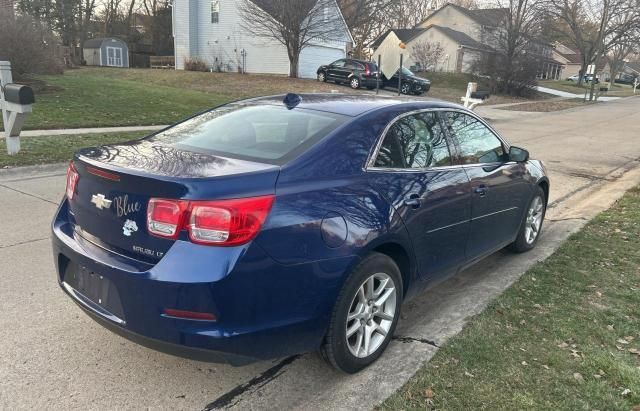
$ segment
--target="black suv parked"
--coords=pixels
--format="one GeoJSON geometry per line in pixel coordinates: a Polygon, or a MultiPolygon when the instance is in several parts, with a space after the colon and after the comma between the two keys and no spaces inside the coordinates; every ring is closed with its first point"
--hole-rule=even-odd
{"type": "Polygon", "coordinates": [[[362,60],[350,59],[340,59],[328,65],[320,66],[317,71],[317,79],[322,82],[331,81],[338,83],[348,83],[351,88],[357,89],[363,86],[369,89],[374,89],[376,86],[376,77],[378,68],[375,63],[362,60]]]}
{"type": "MultiPolygon", "coordinates": [[[[430,89],[431,84],[430,80],[418,76],[405,67],[402,67],[402,83],[400,87],[401,94],[414,94],[419,95],[428,92],[430,89]]],[[[399,80],[399,69],[389,80],[382,74],[382,86],[398,89],[399,80]]]]}

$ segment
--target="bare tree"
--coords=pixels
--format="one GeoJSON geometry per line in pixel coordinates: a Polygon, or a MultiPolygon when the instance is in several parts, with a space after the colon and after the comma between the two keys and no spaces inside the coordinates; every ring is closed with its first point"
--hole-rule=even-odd
{"type": "Polygon", "coordinates": [[[6,60],[11,62],[14,76],[17,80],[24,79],[27,74],[55,74],[63,72],[60,60],[56,58],[56,45],[58,41],[51,30],[45,23],[27,15],[13,15],[0,10],[0,60],[6,60]]]}
{"type": "Polygon", "coordinates": [[[435,3],[431,0],[393,0],[388,14],[388,18],[393,28],[412,28],[426,19],[435,9],[435,3]]]}
{"type": "Polygon", "coordinates": [[[546,6],[547,12],[557,20],[557,29],[561,31],[571,40],[572,44],[582,56],[579,84],[582,83],[583,76],[586,72],[587,65],[598,62],[613,47],[623,41],[627,34],[640,24],[637,0],[549,0],[546,6]]]}
{"type": "Polygon", "coordinates": [[[607,57],[610,68],[610,80],[613,85],[618,74],[623,68],[625,60],[634,53],[640,52],[640,22],[636,21],[640,18],[640,13],[634,9],[623,15],[620,15],[614,18],[615,26],[624,29],[624,32],[620,33],[613,32],[612,34],[616,39],[611,42],[607,42],[609,47],[607,57]]]}
{"type": "Polygon", "coordinates": [[[85,0],[81,2],[80,7],[78,21],[79,29],[78,27],[79,43],[80,47],[83,47],[84,43],[88,38],[88,35],[91,24],[96,8],[96,0],[85,0]]]}
{"type": "Polygon", "coordinates": [[[394,0],[338,0],[339,6],[354,39],[355,45],[353,52],[354,56],[361,58],[368,58],[365,49],[377,38],[381,35],[389,28],[391,23],[389,15],[389,11],[394,0]]]}
{"type": "Polygon", "coordinates": [[[336,0],[243,0],[240,5],[241,24],[248,34],[258,38],[266,38],[275,40],[283,44],[286,48],[290,64],[289,77],[298,77],[298,69],[299,57],[302,50],[315,42],[324,41],[346,41],[340,34],[344,23],[337,10],[336,0]]]}
{"type": "Polygon", "coordinates": [[[425,41],[421,41],[411,45],[411,55],[416,62],[418,63],[422,70],[435,70],[438,62],[442,57],[444,50],[439,42],[434,43],[425,41]]]}
{"type": "Polygon", "coordinates": [[[544,57],[546,44],[540,40],[540,30],[542,19],[539,0],[507,0],[496,3],[498,7],[505,10],[501,27],[485,33],[485,37],[492,46],[494,51],[485,54],[478,64],[480,71],[491,76],[494,90],[505,93],[521,95],[530,92],[535,84],[539,60],[544,57]]]}
{"type": "Polygon", "coordinates": [[[622,41],[612,46],[609,54],[607,57],[610,69],[610,80],[612,85],[615,84],[615,80],[618,74],[622,70],[627,59],[632,53],[640,51],[638,46],[639,46],[640,39],[636,37],[627,41],[622,41]]]}

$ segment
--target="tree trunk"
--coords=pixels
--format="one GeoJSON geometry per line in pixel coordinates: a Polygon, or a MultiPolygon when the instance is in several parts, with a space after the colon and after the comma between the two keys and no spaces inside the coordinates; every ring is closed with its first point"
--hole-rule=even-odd
{"type": "Polygon", "coordinates": [[[583,83],[583,79],[586,72],[587,64],[587,63],[583,61],[581,65],[581,67],[578,74],[579,74],[578,82],[578,86],[581,86],[583,83]]]}
{"type": "Polygon", "coordinates": [[[288,55],[290,64],[289,77],[292,78],[297,78],[298,76],[298,70],[300,50],[296,50],[295,47],[289,46],[288,49],[288,55]]]}

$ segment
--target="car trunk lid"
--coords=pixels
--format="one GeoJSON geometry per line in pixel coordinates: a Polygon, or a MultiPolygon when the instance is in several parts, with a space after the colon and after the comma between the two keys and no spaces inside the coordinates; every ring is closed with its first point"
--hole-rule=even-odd
{"type": "MultiPolygon", "coordinates": [[[[198,200],[210,200],[238,198],[274,194],[279,167],[272,165],[183,150],[143,140],[121,145],[105,146],[86,149],[77,153],[74,160],[74,166],[79,176],[74,195],[70,203],[70,212],[75,224],[77,234],[101,247],[125,256],[152,263],[158,261],[176,241],[158,237],[150,234],[147,229],[147,207],[151,198],[198,200]]],[[[189,240],[185,233],[181,233],[178,239],[189,240]]]]}

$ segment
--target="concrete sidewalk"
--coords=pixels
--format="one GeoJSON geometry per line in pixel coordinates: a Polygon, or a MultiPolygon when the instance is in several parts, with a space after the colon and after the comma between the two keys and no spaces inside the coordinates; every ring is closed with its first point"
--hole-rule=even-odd
{"type": "MultiPolygon", "coordinates": [[[[31,130],[27,130],[20,133],[20,137],[31,137],[48,136],[67,135],[92,134],[105,133],[113,133],[120,132],[118,133],[144,131],[156,131],[168,127],[167,125],[153,125],[151,126],[135,126],[113,127],[78,128],[70,129],[31,130]]],[[[3,137],[4,134],[0,133],[3,137]]]]}
{"type": "MultiPolygon", "coordinates": [[[[561,97],[572,98],[577,98],[581,99],[584,98],[584,94],[576,94],[563,91],[545,87],[540,86],[536,86],[537,91],[561,97]]],[[[611,101],[620,99],[622,97],[608,96],[600,96],[597,101],[611,101]]]]}

